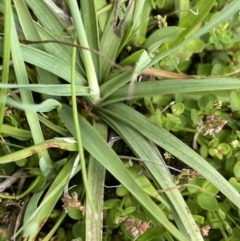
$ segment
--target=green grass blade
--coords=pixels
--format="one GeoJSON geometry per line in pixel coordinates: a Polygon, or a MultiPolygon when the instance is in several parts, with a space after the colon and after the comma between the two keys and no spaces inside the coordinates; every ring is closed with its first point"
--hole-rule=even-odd
{"type": "Polygon", "coordinates": [[[104,29],[107,23],[109,16],[109,12],[107,8],[112,8],[108,4],[106,0],[95,0],[95,5],[97,13],[97,20],[98,20],[100,36],[101,36],[104,29]]]}
{"type": "MultiPolygon", "coordinates": [[[[81,157],[81,161],[82,177],[84,186],[86,191],[86,195],[89,202],[90,206],[93,210],[93,205],[88,184],[86,167],[86,163],[85,158],[82,141],[82,131],[79,125],[78,114],[78,110],[77,103],[75,85],[76,87],[75,78],[75,68],[76,50],[78,49],[74,48],[73,49],[72,55],[72,59],[71,80],[71,90],[72,94],[71,98],[72,102],[72,108],[74,124],[76,136],[77,143],[79,156],[81,157]]],[[[74,44],[76,44],[77,39],[77,35],[75,35],[74,40],[74,44]]]]}
{"type": "MultiPolygon", "coordinates": [[[[97,15],[96,8],[95,4],[96,4],[94,0],[91,0],[87,1],[83,1],[81,4],[81,14],[83,17],[83,23],[90,48],[97,50],[99,50],[99,34],[97,20],[97,15]]],[[[98,80],[100,79],[100,63],[99,56],[94,53],[91,53],[92,58],[94,66],[98,80]]]]}
{"type": "MultiPolygon", "coordinates": [[[[240,89],[240,84],[239,79],[227,78],[211,78],[207,79],[188,79],[182,80],[184,79],[165,80],[148,82],[144,82],[136,83],[134,86],[133,94],[133,98],[138,98],[157,95],[174,94],[180,93],[201,92],[212,91],[223,90],[240,89]]],[[[130,85],[125,85],[120,88],[114,92],[101,104],[103,106],[111,103],[120,101],[125,100],[129,91],[130,85]]]]}
{"type": "MultiPolygon", "coordinates": [[[[11,36],[12,34],[11,41],[11,49],[12,57],[14,65],[14,68],[17,80],[19,84],[29,84],[27,75],[21,50],[16,31],[16,27],[12,16],[12,22],[11,29],[12,31],[11,36]]],[[[44,141],[43,135],[37,114],[29,111],[25,111],[26,115],[30,128],[35,145],[36,144],[44,141]]],[[[20,90],[21,98],[23,103],[26,104],[34,104],[34,101],[31,92],[27,90],[20,90]]],[[[50,170],[54,167],[52,167],[52,162],[49,155],[47,150],[40,153],[39,154],[39,158],[44,157],[50,170]]]]}
{"type": "Polygon", "coordinates": [[[99,110],[98,114],[101,116],[101,112],[105,113],[120,120],[133,128],[137,130],[143,135],[167,151],[171,153],[176,157],[198,172],[215,186],[230,200],[238,207],[240,207],[239,199],[240,195],[213,167],[199,155],[194,151],[167,131],[153,123],[147,118],[141,114],[126,105],[118,103],[120,104],[113,104],[99,110]]]}
{"type": "Polygon", "coordinates": [[[52,130],[57,134],[57,133],[61,135],[59,136],[63,136],[65,137],[70,136],[70,133],[65,129],[61,127],[56,124],[52,123],[51,121],[46,118],[45,119],[42,115],[38,115],[38,117],[41,123],[45,125],[48,128],[52,130]]]}
{"type": "MultiPolygon", "coordinates": [[[[71,30],[68,31],[68,25],[60,19],[57,15],[49,6],[45,1],[32,0],[28,0],[27,3],[33,11],[36,16],[43,26],[42,28],[39,24],[36,24],[39,33],[42,39],[51,40],[57,40],[72,43],[73,34],[71,30]]],[[[45,49],[54,55],[56,54],[61,60],[64,59],[67,63],[71,63],[71,53],[72,51],[70,47],[62,45],[60,48],[56,46],[58,44],[49,44],[49,48],[45,46],[45,49]]],[[[82,64],[79,53],[77,56],[77,68],[83,76],[85,72],[82,67],[82,64]]]]}
{"type": "Polygon", "coordinates": [[[3,129],[1,133],[4,137],[8,137],[8,136],[16,139],[24,141],[24,140],[28,140],[32,138],[32,135],[30,131],[25,130],[10,126],[3,124],[2,126],[3,128],[1,129],[3,129]]]}
{"type": "MultiPolygon", "coordinates": [[[[85,240],[87,241],[98,240],[102,240],[103,218],[103,205],[104,191],[105,173],[105,169],[95,158],[91,156],[88,163],[88,185],[90,190],[90,194],[92,197],[92,201],[94,206],[94,210],[90,209],[90,205],[88,205],[88,199],[87,204],[88,207],[86,213],[86,217],[85,221],[86,225],[86,236],[85,240]]],[[[93,127],[97,130],[104,140],[107,140],[108,134],[108,130],[107,126],[103,123],[98,122],[94,122],[93,127]]]]}
{"type": "MultiPolygon", "coordinates": [[[[10,53],[10,49],[11,45],[10,46],[11,38],[11,13],[12,15],[11,8],[11,2],[6,0],[4,2],[4,37],[3,56],[3,69],[1,75],[1,82],[4,83],[8,83],[9,75],[10,53]]],[[[5,89],[0,89],[0,133],[2,133],[2,125],[5,112],[5,107],[7,94],[7,90],[5,89]]]]}
{"type": "MultiPolygon", "coordinates": [[[[71,62],[72,55],[71,54],[72,47],[71,46],[67,46],[60,43],[59,44],[55,43],[49,43],[43,45],[46,52],[58,58],[59,60],[64,61],[68,64],[71,62]]],[[[36,23],[35,22],[35,26],[42,40],[48,40],[59,41],[59,38],[55,36],[45,28],[40,25],[36,23]]],[[[77,55],[76,58],[76,68],[79,73],[83,76],[85,76],[85,72],[83,68],[81,60],[79,55],[77,55]]]]}
{"type": "MultiPolygon", "coordinates": [[[[114,8],[113,8],[109,17],[108,21],[106,25],[102,36],[100,42],[100,47],[101,53],[109,59],[115,62],[119,46],[120,46],[121,40],[122,38],[115,35],[113,27],[114,15],[114,8]]],[[[103,59],[100,60],[101,74],[101,81],[104,82],[106,81],[107,77],[112,66],[109,62],[103,59]]]]}
{"type": "Polygon", "coordinates": [[[171,43],[170,43],[168,47],[170,48],[177,45],[177,44],[181,42],[189,36],[194,34],[191,33],[193,32],[195,28],[197,28],[209,13],[216,1],[217,0],[199,0],[193,8],[198,10],[198,14],[196,15],[189,11],[187,12],[185,17],[181,20],[179,24],[179,28],[183,29],[181,33],[176,40],[171,43]]]}
{"type": "Polygon", "coordinates": [[[76,143],[67,143],[66,141],[60,140],[56,138],[57,139],[53,139],[49,140],[43,142],[24,149],[17,151],[7,155],[3,156],[0,157],[0,164],[4,164],[18,161],[27,157],[31,156],[36,153],[39,153],[44,150],[51,148],[58,148],[63,150],[72,151],[77,151],[77,147],[76,143]]]}
{"type": "MultiPolygon", "coordinates": [[[[37,41],[41,41],[40,35],[39,34],[37,30],[30,13],[29,12],[23,0],[14,0],[15,6],[21,26],[22,29],[24,33],[25,38],[28,40],[37,41]]],[[[57,77],[50,72],[46,70],[39,67],[36,67],[40,83],[47,84],[51,83],[52,84],[59,84],[59,81],[57,77]]],[[[68,52],[65,46],[61,45],[61,46],[57,45],[55,48],[56,50],[56,47],[60,47],[62,51],[63,49],[65,53],[62,53],[61,59],[65,59],[68,56],[68,52]],[[65,58],[62,58],[63,55],[65,58]]],[[[45,47],[49,45],[35,45],[34,47],[40,50],[45,51],[45,47]]],[[[51,96],[47,96],[45,92],[44,95],[45,99],[46,99],[51,96]]]]}
{"type": "Polygon", "coordinates": [[[41,240],[43,241],[47,241],[51,240],[51,239],[60,226],[66,217],[67,215],[68,214],[64,211],[63,210],[61,214],[58,218],[54,225],[51,229],[49,233],[41,240]]]}
{"type": "Polygon", "coordinates": [[[136,1],[133,1],[133,5],[132,7],[133,11],[128,13],[124,23],[123,29],[126,29],[126,31],[124,31],[124,35],[118,50],[117,54],[119,54],[122,49],[132,40],[134,35],[136,36],[136,32],[139,27],[139,24],[142,24],[146,26],[146,25],[148,21],[147,20],[149,16],[143,15],[145,9],[144,9],[146,1],[140,0],[136,1]],[[138,22],[141,21],[141,23],[138,22]]]}
{"type": "Polygon", "coordinates": [[[123,72],[125,73],[120,73],[117,75],[108,80],[108,81],[103,83],[100,88],[101,93],[102,97],[102,102],[105,99],[114,92],[127,83],[130,82],[132,75],[132,73],[128,72],[123,72]]]}
{"type": "MultiPolygon", "coordinates": [[[[171,224],[163,213],[159,208],[143,191],[136,183],[135,181],[128,172],[126,168],[118,157],[109,146],[97,132],[84,118],[79,115],[79,119],[81,127],[83,139],[83,145],[86,150],[96,159],[109,171],[132,193],[139,202],[147,211],[153,217],[153,221],[155,224],[162,223],[167,230],[174,236],[179,240],[188,240],[171,224]],[[154,218],[157,217],[157,219],[154,218]]],[[[64,122],[68,130],[75,136],[75,131],[73,127],[72,114],[71,108],[63,104],[63,109],[59,111],[59,115],[64,122]]]]}
{"type": "MultiPolygon", "coordinates": [[[[73,40],[71,39],[69,40],[65,37],[70,35],[66,32],[67,27],[66,25],[57,15],[48,5],[45,1],[31,0],[24,0],[31,9],[33,11],[37,18],[46,29],[61,40],[63,41],[67,41],[71,42],[73,40]]],[[[71,49],[68,49],[69,52],[71,52],[71,49]]]]}
{"type": "MultiPolygon", "coordinates": [[[[163,167],[165,164],[160,158],[153,145],[144,137],[137,131],[122,122],[105,115],[101,112],[101,117],[119,134],[137,156],[144,160],[151,160],[157,164],[146,162],[144,164],[152,175],[154,179],[158,184],[160,188],[167,189],[175,186],[170,173],[167,168],[163,167]],[[160,164],[161,166],[157,165],[160,164]]],[[[167,201],[169,206],[170,204],[172,214],[181,231],[185,236],[189,236],[193,240],[203,240],[200,232],[192,216],[189,211],[187,206],[181,194],[177,188],[164,194],[168,197],[167,201]]]]}
{"type": "MultiPolygon", "coordinates": [[[[43,27],[38,24],[33,22],[30,15],[29,20],[25,24],[25,28],[23,25],[23,29],[26,34],[25,35],[28,40],[41,40],[39,36],[44,40],[57,40],[72,43],[72,34],[66,31],[67,27],[66,25],[56,14],[44,1],[28,0],[27,3],[43,26],[43,27]]],[[[45,50],[53,55],[57,57],[59,62],[65,61],[68,66],[71,61],[71,53],[72,49],[67,46],[59,44],[53,44],[49,43],[49,44],[41,46],[42,45],[35,45],[38,49],[45,50]]],[[[78,69],[81,75],[85,74],[81,66],[80,59],[78,55],[77,59],[77,63],[78,69]]],[[[22,11],[20,17],[24,20],[26,20],[27,13],[22,11]]],[[[44,79],[49,80],[49,78],[41,78],[43,84],[44,79]]],[[[52,77],[51,84],[52,82],[53,78],[52,77]]]]}
{"type": "MultiPolygon", "coordinates": [[[[68,62],[68,64],[64,61],[63,60],[44,52],[32,47],[24,45],[21,45],[21,48],[24,60],[29,63],[42,68],[62,78],[70,83],[71,81],[71,66],[68,62]]],[[[79,85],[86,85],[86,79],[78,72],[76,72],[76,83],[79,85]]]]}
{"type": "MultiPolygon", "coordinates": [[[[92,99],[93,103],[99,99],[100,95],[98,80],[97,78],[91,53],[87,50],[81,50],[82,55],[82,59],[85,69],[87,78],[91,93],[95,94],[95,95],[92,99]]],[[[78,5],[76,0],[68,0],[68,6],[70,10],[76,30],[78,38],[79,41],[82,46],[89,48],[89,45],[86,32],[84,28],[84,27],[81,14],[80,14],[78,5]]]]}
{"type": "MultiPolygon", "coordinates": [[[[57,96],[71,96],[71,85],[69,84],[54,85],[50,84],[49,85],[43,84],[1,84],[0,82],[0,88],[3,89],[7,89],[16,88],[30,90],[35,92],[40,93],[57,96]]],[[[76,92],[76,96],[91,96],[90,92],[89,87],[85,87],[76,85],[75,88],[76,92]]]]}
{"type": "MultiPolygon", "coordinates": [[[[23,228],[25,236],[28,236],[28,241],[33,241],[41,228],[46,221],[47,219],[50,215],[53,209],[63,192],[66,182],[67,184],[69,174],[70,174],[75,157],[74,155],[73,157],[69,159],[65,166],[61,169],[60,173],[57,176],[45,195],[44,198],[39,206],[35,203],[35,207],[34,209],[33,207],[31,212],[26,213],[27,216],[24,217],[24,223],[22,227],[17,232],[21,232],[23,228]]],[[[76,170],[75,174],[80,171],[80,165],[76,170]]],[[[30,206],[29,209],[31,208],[30,206]]]]}

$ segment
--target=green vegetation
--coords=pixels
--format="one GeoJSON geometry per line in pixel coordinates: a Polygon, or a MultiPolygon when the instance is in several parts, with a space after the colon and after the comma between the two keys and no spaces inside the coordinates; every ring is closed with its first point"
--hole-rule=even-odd
{"type": "Polygon", "coordinates": [[[0,40],[2,67],[0,89],[0,131],[1,135],[0,158],[1,181],[0,186],[0,241],[6,241],[13,237],[28,241],[37,240],[84,240],[88,241],[133,240],[144,241],[148,240],[211,241],[240,241],[239,213],[240,203],[240,145],[239,118],[240,114],[239,49],[240,35],[239,0],[228,1],[224,0],[148,0],[117,0],[113,1],[99,0],[78,1],[74,0],[57,1],[19,0],[0,2],[2,36],[0,40]]]}

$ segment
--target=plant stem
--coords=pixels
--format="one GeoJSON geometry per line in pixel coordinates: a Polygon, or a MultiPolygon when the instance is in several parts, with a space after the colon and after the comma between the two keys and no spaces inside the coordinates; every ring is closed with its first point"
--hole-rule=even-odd
{"type": "MultiPolygon", "coordinates": [[[[3,56],[3,69],[1,77],[1,82],[4,83],[8,83],[9,70],[10,56],[10,50],[11,26],[11,1],[5,0],[4,3],[4,37],[3,56]]],[[[1,134],[2,125],[5,111],[5,107],[7,94],[7,89],[0,89],[0,132],[1,134]]]]}
{"type": "MultiPolygon", "coordinates": [[[[72,53],[72,60],[71,77],[71,81],[72,101],[72,106],[74,123],[75,125],[76,135],[78,150],[81,160],[82,175],[83,181],[86,191],[86,195],[89,201],[92,210],[94,210],[94,205],[93,207],[92,200],[90,194],[90,192],[88,186],[87,175],[86,168],[86,164],[85,160],[83,147],[82,142],[81,133],[78,116],[77,103],[76,97],[75,80],[75,76],[76,68],[75,70],[76,62],[76,47],[74,47],[72,53]]],[[[77,39],[77,35],[75,35],[74,39],[74,43],[76,43],[77,39]]]]}

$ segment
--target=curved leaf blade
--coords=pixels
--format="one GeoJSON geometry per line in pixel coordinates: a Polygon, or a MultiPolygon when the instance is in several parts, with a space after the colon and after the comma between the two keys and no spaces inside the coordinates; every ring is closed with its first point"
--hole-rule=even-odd
{"type": "Polygon", "coordinates": [[[171,41],[172,41],[179,35],[181,31],[179,28],[175,27],[164,27],[166,28],[159,29],[155,31],[154,32],[153,34],[148,37],[144,44],[144,48],[148,49],[151,52],[153,52],[158,48],[164,43],[171,41]]]}
{"type": "MultiPolygon", "coordinates": [[[[134,89],[133,93],[132,98],[138,98],[157,95],[172,94],[182,93],[201,92],[222,90],[239,89],[240,85],[239,79],[227,78],[207,78],[205,79],[182,79],[166,80],[147,82],[142,82],[134,84],[134,89]]],[[[124,85],[109,96],[104,101],[101,105],[103,106],[112,103],[124,100],[126,99],[130,86],[131,85],[124,85]]]]}
{"type": "Polygon", "coordinates": [[[212,166],[199,155],[194,151],[163,128],[159,127],[153,123],[147,118],[141,114],[124,104],[119,103],[106,106],[103,110],[102,108],[97,112],[101,117],[101,112],[106,113],[106,114],[118,119],[137,130],[143,135],[175,156],[194,169],[213,184],[216,187],[230,200],[238,207],[240,208],[240,202],[239,204],[240,195],[223,177],[223,176],[216,171],[212,166]]]}
{"type": "MultiPolygon", "coordinates": [[[[151,160],[152,163],[144,162],[144,164],[152,175],[154,179],[163,189],[171,188],[175,186],[170,173],[168,169],[164,167],[166,165],[164,161],[160,158],[153,145],[144,137],[140,133],[124,123],[109,116],[105,115],[102,112],[101,115],[102,119],[108,123],[123,139],[129,146],[141,159],[146,160],[151,160]]],[[[167,208],[171,207],[170,209],[179,228],[182,233],[190,237],[195,240],[203,240],[200,232],[192,216],[189,211],[187,206],[183,198],[178,189],[174,189],[165,193],[168,198],[167,203],[163,201],[161,202],[166,205],[167,208]]]]}
{"type": "MultiPolygon", "coordinates": [[[[168,220],[161,210],[149,197],[136,183],[134,179],[128,172],[126,168],[118,157],[115,153],[98,133],[83,117],[79,115],[79,123],[81,127],[83,140],[83,144],[84,148],[110,172],[133,194],[140,204],[144,206],[154,219],[154,223],[162,223],[167,230],[174,236],[179,240],[187,240],[168,220]],[[157,220],[153,217],[157,216],[157,220]]],[[[59,112],[60,117],[64,121],[66,126],[73,136],[75,136],[75,131],[72,118],[70,118],[72,115],[72,111],[70,107],[63,105],[63,108],[59,112]]]]}

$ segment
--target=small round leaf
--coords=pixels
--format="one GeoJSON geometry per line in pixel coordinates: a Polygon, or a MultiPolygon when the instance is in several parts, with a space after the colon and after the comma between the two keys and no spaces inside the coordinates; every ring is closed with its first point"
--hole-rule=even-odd
{"type": "Polygon", "coordinates": [[[119,207],[121,204],[121,200],[119,199],[108,199],[110,200],[106,200],[104,203],[104,209],[106,210],[111,209],[115,207],[119,207]]]}
{"type": "Polygon", "coordinates": [[[239,111],[240,109],[240,102],[239,93],[236,91],[232,91],[230,95],[230,103],[232,111],[239,111]]]}
{"type": "Polygon", "coordinates": [[[78,220],[82,218],[83,216],[82,211],[80,210],[75,207],[70,206],[68,210],[68,216],[75,220],[78,220]]]}
{"type": "Polygon", "coordinates": [[[239,192],[240,192],[240,183],[235,179],[237,178],[232,177],[229,179],[229,183],[239,192]]]}
{"type": "Polygon", "coordinates": [[[199,99],[198,104],[200,109],[203,110],[209,109],[213,104],[216,99],[217,101],[217,97],[216,96],[212,94],[207,94],[209,95],[204,95],[199,99]],[[210,107],[209,105],[210,103],[210,107]]]}
{"type": "Polygon", "coordinates": [[[74,224],[72,228],[72,232],[74,237],[77,238],[79,239],[77,240],[82,240],[78,238],[83,237],[84,239],[85,234],[85,230],[84,225],[79,222],[78,222],[74,224]]]}
{"type": "Polygon", "coordinates": [[[117,196],[122,197],[128,194],[129,192],[125,187],[121,185],[122,186],[117,187],[116,192],[117,196]]]}
{"type": "Polygon", "coordinates": [[[196,223],[203,224],[204,224],[204,217],[199,215],[193,215],[193,217],[196,222],[196,223]]]}
{"type": "Polygon", "coordinates": [[[171,109],[174,115],[179,115],[183,113],[184,111],[184,104],[182,103],[177,103],[173,105],[172,104],[171,109]]]}
{"type": "Polygon", "coordinates": [[[202,208],[209,211],[213,211],[217,209],[218,207],[218,203],[216,198],[215,197],[208,194],[202,193],[200,193],[197,197],[197,201],[198,203],[201,207],[202,208]]]}
{"type": "Polygon", "coordinates": [[[167,119],[168,119],[174,123],[177,124],[181,124],[182,123],[180,119],[181,118],[176,117],[176,116],[171,114],[167,114],[167,119]]]}
{"type": "Polygon", "coordinates": [[[215,195],[216,194],[217,194],[219,190],[207,180],[203,183],[202,188],[208,192],[209,192],[215,195]]]}
{"type": "Polygon", "coordinates": [[[136,208],[137,207],[132,207],[134,206],[130,207],[129,207],[124,210],[121,212],[121,216],[127,216],[132,213],[135,212],[136,208]]]}
{"type": "Polygon", "coordinates": [[[240,162],[237,162],[234,167],[234,171],[233,169],[234,173],[234,174],[236,178],[240,178],[240,162]]]}
{"type": "Polygon", "coordinates": [[[202,145],[200,148],[200,154],[205,160],[207,158],[208,154],[208,147],[206,145],[202,145]]]}
{"type": "Polygon", "coordinates": [[[177,125],[177,124],[168,119],[167,119],[164,123],[165,128],[168,130],[173,130],[177,125]]]}

